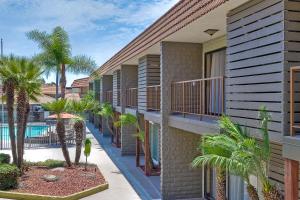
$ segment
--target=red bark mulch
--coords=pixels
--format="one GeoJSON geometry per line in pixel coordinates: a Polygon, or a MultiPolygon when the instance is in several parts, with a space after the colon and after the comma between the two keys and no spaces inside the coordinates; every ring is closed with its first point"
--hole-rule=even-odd
{"type": "Polygon", "coordinates": [[[67,168],[63,171],[52,171],[48,168],[38,167],[31,167],[25,173],[19,180],[19,188],[11,190],[9,191],[24,193],[28,193],[42,195],[60,196],[64,196],[76,193],[81,191],[86,190],[99,185],[105,183],[105,179],[99,170],[97,166],[89,166],[87,171],[84,170],[84,167],[77,167],[67,168]],[[42,179],[43,175],[54,175],[60,178],[55,182],[48,182],[42,179]]]}

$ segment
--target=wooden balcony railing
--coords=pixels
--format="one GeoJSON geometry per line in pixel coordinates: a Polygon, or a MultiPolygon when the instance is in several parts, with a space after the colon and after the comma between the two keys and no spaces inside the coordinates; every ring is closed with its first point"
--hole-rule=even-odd
{"type": "Polygon", "coordinates": [[[211,77],[213,78],[208,78],[192,80],[176,82],[172,83],[171,92],[171,109],[173,113],[188,114],[217,117],[223,113],[224,107],[224,77],[211,77]]]}
{"type": "Polygon", "coordinates": [[[295,103],[297,103],[299,102],[299,98],[294,98],[296,97],[295,93],[299,91],[299,89],[295,89],[295,84],[299,85],[299,81],[295,79],[298,77],[299,79],[300,70],[300,66],[290,67],[290,136],[296,136],[298,132],[299,135],[300,125],[299,120],[296,120],[295,117],[295,112],[299,110],[295,110],[295,103]],[[299,122],[296,122],[297,121],[299,122]]]}
{"type": "Polygon", "coordinates": [[[126,107],[133,108],[137,108],[138,101],[137,98],[138,92],[137,88],[130,88],[126,90],[126,107]]]}
{"type": "Polygon", "coordinates": [[[111,90],[109,91],[107,91],[103,93],[104,95],[104,102],[106,102],[112,104],[113,102],[113,91],[111,90]]]}
{"type": "Polygon", "coordinates": [[[160,109],[160,102],[161,98],[160,91],[160,85],[155,85],[151,86],[147,86],[147,110],[150,111],[159,111],[160,109]]]}

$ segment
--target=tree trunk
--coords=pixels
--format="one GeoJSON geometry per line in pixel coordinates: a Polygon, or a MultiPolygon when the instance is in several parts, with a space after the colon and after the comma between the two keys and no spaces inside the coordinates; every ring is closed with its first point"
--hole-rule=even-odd
{"type": "Polygon", "coordinates": [[[83,121],[76,121],[74,125],[74,128],[76,136],[76,148],[75,161],[75,165],[78,165],[79,163],[80,158],[81,154],[82,144],[83,138],[83,134],[84,126],[83,121]]]}
{"type": "Polygon", "coordinates": [[[270,190],[268,192],[264,191],[263,192],[264,200],[282,200],[283,198],[278,189],[274,186],[272,186],[270,190]]]}
{"type": "Polygon", "coordinates": [[[23,159],[23,150],[24,146],[23,139],[25,136],[23,135],[24,133],[24,128],[23,126],[25,121],[25,117],[27,104],[27,99],[25,90],[21,89],[18,94],[17,101],[17,149],[18,159],[17,166],[21,169],[22,169],[23,159]]]}
{"type": "Polygon", "coordinates": [[[26,105],[25,118],[23,126],[23,130],[22,145],[23,143],[22,151],[23,151],[22,155],[24,155],[24,142],[26,134],[27,124],[29,115],[30,109],[29,99],[27,99],[26,105]]]}
{"type": "Polygon", "coordinates": [[[68,149],[66,144],[65,131],[65,127],[64,123],[61,119],[57,119],[56,130],[61,146],[61,150],[62,148],[63,155],[68,166],[69,168],[72,164],[71,163],[69,154],[68,149]]]}
{"type": "Polygon", "coordinates": [[[62,64],[61,67],[61,76],[60,80],[61,94],[61,98],[64,99],[65,97],[66,80],[66,77],[65,72],[66,74],[65,64],[62,64]]]}
{"type": "Polygon", "coordinates": [[[247,190],[250,200],[259,200],[259,197],[256,189],[253,185],[249,184],[247,186],[247,190]]]}
{"type": "Polygon", "coordinates": [[[217,178],[216,189],[216,200],[226,200],[226,174],[224,170],[217,168],[216,173],[217,178]]]}
{"type": "Polygon", "coordinates": [[[13,82],[11,81],[7,81],[9,82],[5,83],[5,91],[7,99],[7,113],[8,121],[9,131],[11,146],[12,155],[14,164],[17,164],[17,160],[16,141],[15,133],[14,118],[14,91],[15,87],[13,82]]]}
{"type": "Polygon", "coordinates": [[[57,101],[59,97],[59,68],[57,68],[56,73],[56,92],[55,97],[57,101]]]}

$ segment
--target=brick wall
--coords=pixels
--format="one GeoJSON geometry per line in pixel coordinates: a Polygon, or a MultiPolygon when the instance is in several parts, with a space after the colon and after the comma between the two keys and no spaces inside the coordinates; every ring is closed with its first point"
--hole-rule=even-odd
{"type": "MultiPolygon", "coordinates": [[[[121,105],[121,109],[122,113],[125,113],[126,103],[126,90],[129,88],[137,87],[138,77],[138,70],[137,66],[133,65],[123,65],[121,66],[120,77],[120,87],[121,105]]],[[[121,154],[124,155],[135,155],[136,147],[136,140],[134,136],[132,135],[136,133],[136,130],[134,126],[122,126],[121,129],[121,154]]]]}
{"type": "Polygon", "coordinates": [[[202,56],[202,44],[186,43],[162,42],[161,47],[161,118],[161,140],[162,144],[161,151],[162,166],[161,181],[161,190],[163,199],[196,198],[202,197],[202,171],[198,169],[192,169],[190,165],[193,159],[197,154],[197,146],[200,139],[200,135],[194,134],[173,128],[168,125],[169,115],[171,108],[170,101],[171,103],[171,90],[170,90],[172,81],[177,81],[201,78],[202,56]]]}

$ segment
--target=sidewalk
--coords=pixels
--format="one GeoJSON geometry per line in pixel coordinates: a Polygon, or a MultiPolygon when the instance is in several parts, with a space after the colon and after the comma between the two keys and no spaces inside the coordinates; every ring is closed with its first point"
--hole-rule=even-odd
{"type": "Polygon", "coordinates": [[[91,131],[102,147],[117,166],[133,187],[139,195],[141,199],[149,200],[152,199],[161,199],[160,188],[160,176],[145,176],[142,170],[136,167],[135,162],[135,156],[121,156],[120,149],[115,147],[111,145],[111,141],[110,137],[103,137],[99,130],[94,128],[93,124],[88,123],[87,126],[91,131]]]}
{"type": "MultiPolygon", "coordinates": [[[[137,200],[141,199],[116,165],[115,165],[99,143],[89,131],[87,128],[87,137],[92,140],[92,149],[91,154],[88,160],[89,162],[97,164],[105,178],[109,184],[109,189],[91,196],[82,199],[84,200],[121,200],[119,199],[126,200],[137,200]]],[[[25,154],[24,159],[32,161],[39,161],[49,159],[58,159],[62,160],[63,156],[60,148],[48,148],[44,149],[39,149],[25,150],[25,154]]],[[[74,158],[75,148],[69,148],[71,158],[74,158]]],[[[81,161],[84,162],[84,157],[82,154],[81,161]]],[[[10,151],[0,151],[6,153],[10,153],[10,151]]]]}

